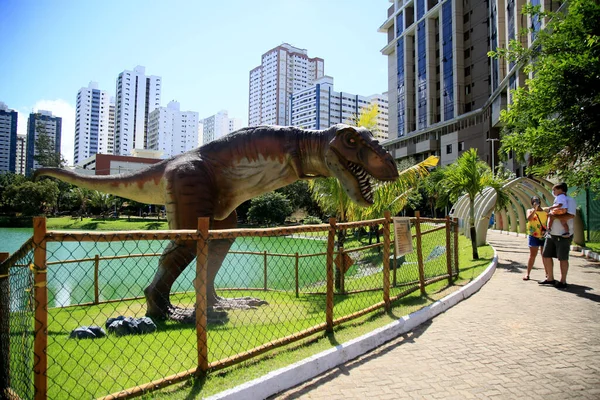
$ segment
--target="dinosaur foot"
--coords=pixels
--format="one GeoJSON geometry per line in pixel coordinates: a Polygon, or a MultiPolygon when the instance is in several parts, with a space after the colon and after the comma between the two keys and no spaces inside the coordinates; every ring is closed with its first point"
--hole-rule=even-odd
{"type": "MultiPolygon", "coordinates": [[[[196,324],[196,313],[194,308],[185,308],[168,305],[166,313],[159,315],[147,315],[158,319],[175,321],[184,324],[196,324]]],[[[215,310],[212,308],[207,309],[207,322],[210,324],[215,324],[222,325],[228,322],[229,319],[226,311],[219,310],[215,310]]]]}
{"type": "Polygon", "coordinates": [[[268,305],[268,302],[257,298],[248,297],[236,298],[228,298],[218,297],[216,303],[213,305],[213,309],[219,311],[240,309],[244,310],[251,309],[255,309],[260,306],[264,305],[268,305]]]}

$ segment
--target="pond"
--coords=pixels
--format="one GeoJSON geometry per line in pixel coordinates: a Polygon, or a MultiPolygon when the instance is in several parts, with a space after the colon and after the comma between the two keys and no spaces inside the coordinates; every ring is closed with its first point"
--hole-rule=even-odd
{"type": "MultiPolygon", "coordinates": [[[[104,257],[130,255],[135,257],[100,260],[98,276],[99,300],[103,301],[143,296],[143,290],[152,280],[156,271],[160,255],[169,242],[155,239],[111,242],[75,242],[49,243],[47,247],[48,267],[48,294],[50,307],[78,304],[94,301],[94,257],[104,257]]],[[[298,279],[300,289],[324,281],[326,276],[326,259],[324,255],[305,257],[300,256],[326,252],[326,241],[317,238],[263,237],[249,237],[236,239],[215,280],[216,288],[263,288],[265,284],[265,254],[235,254],[241,252],[268,253],[267,260],[266,284],[269,289],[286,290],[295,290],[295,266],[298,261],[298,279]],[[293,256],[299,254],[298,260],[293,256]]],[[[33,233],[32,229],[0,228],[0,251],[15,252],[33,233]]],[[[174,284],[172,292],[194,291],[193,280],[195,276],[195,261],[192,261],[174,284]]],[[[33,255],[31,253],[18,262],[23,268],[31,263],[33,255]]],[[[11,279],[24,279],[11,272],[11,279]]]]}

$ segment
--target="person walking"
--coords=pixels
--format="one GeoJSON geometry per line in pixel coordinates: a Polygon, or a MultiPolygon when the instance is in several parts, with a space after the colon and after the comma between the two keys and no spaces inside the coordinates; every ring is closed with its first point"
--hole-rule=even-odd
{"type": "Polygon", "coordinates": [[[527,225],[526,227],[528,236],[529,256],[526,275],[522,279],[526,281],[530,279],[530,274],[534,264],[537,255],[540,250],[544,246],[546,229],[548,218],[548,214],[541,206],[539,197],[533,196],[531,199],[532,208],[527,210],[526,217],[527,215],[527,225]]]}
{"type": "MultiPolygon", "coordinates": [[[[572,239],[574,232],[574,218],[576,214],[576,201],[571,197],[567,195],[567,213],[554,217],[560,220],[566,220],[567,222],[569,237],[563,237],[563,228],[562,224],[554,224],[546,238],[542,253],[543,261],[546,274],[546,279],[538,283],[544,285],[554,285],[556,288],[563,289],[567,287],[567,275],[569,267],[569,256],[572,239]],[[559,261],[561,276],[560,282],[554,279],[553,268],[553,258],[557,258],[559,261]]],[[[554,186],[553,191],[554,193],[557,186],[566,194],[568,187],[564,182],[554,186]]]]}

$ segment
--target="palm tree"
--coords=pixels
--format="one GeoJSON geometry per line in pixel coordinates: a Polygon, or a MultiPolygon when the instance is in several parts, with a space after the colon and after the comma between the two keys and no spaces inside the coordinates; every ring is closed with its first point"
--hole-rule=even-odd
{"type": "Polygon", "coordinates": [[[115,196],[101,192],[95,190],[90,192],[89,202],[92,207],[101,209],[101,214],[104,215],[110,207],[114,204],[114,200],[115,196]]]}
{"type": "Polygon", "coordinates": [[[479,159],[476,148],[472,148],[467,151],[454,163],[448,166],[444,170],[444,177],[439,183],[437,189],[438,193],[446,193],[451,202],[456,202],[461,195],[466,194],[469,198],[469,222],[473,256],[475,260],[479,259],[476,242],[475,211],[475,198],[479,194],[487,187],[492,187],[497,193],[496,209],[502,208],[507,204],[508,198],[506,194],[502,189],[502,182],[494,177],[493,173],[488,165],[479,159]]]}
{"type": "MultiPolygon", "coordinates": [[[[429,172],[428,168],[434,167],[438,162],[438,157],[432,156],[418,164],[399,172],[399,178],[391,183],[384,183],[377,187],[374,196],[374,204],[369,207],[361,207],[352,202],[336,178],[322,178],[309,181],[309,185],[313,198],[326,214],[333,215],[340,222],[346,222],[350,220],[381,218],[387,209],[394,216],[405,207],[407,202],[407,193],[415,187],[419,178],[426,176],[429,172]]],[[[341,230],[338,235],[338,249],[344,246],[345,238],[345,231],[341,230]]],[[[338,269],[336,269],[335,283],[338,290],[340,279],[338,269]]]]}

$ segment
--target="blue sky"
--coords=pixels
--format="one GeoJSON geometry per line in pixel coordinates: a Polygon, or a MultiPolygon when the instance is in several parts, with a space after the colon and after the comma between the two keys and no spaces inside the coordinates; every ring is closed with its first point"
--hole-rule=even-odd
{"type": "Polygon", "coordinates": [[[191,1],[109,0],[96,1],[64,0],[41,1],[31,0],[0,0],[0,34],[3,50],[0,59],[0,100],[19,112],[19,133],[25,133],[27,116],[32,110],[45,109],[63,117],[63,155],[71,162],[73,157],[74,113],[77,91],[92,81],[98,82],[99,88],[114,94],[117,75],[138,65],[146,66],[146,74],[160,76],[163,82],[162,107],[172,100],[180,101],[182,110],[197,111],[202,119],[224,109],[247,124],[249,71],[260,64],[262,54],[283,42],[308,50],[309,57],[319,57],[325,59],[325,74],[333,76],[335,89],[366,96],[387,91],[387,59],[379,52],[386,45],[386,35],[376,31],[385,20],[390,2],[383,0],[233,0],[224,1],[202,0],[191,1]]]}

